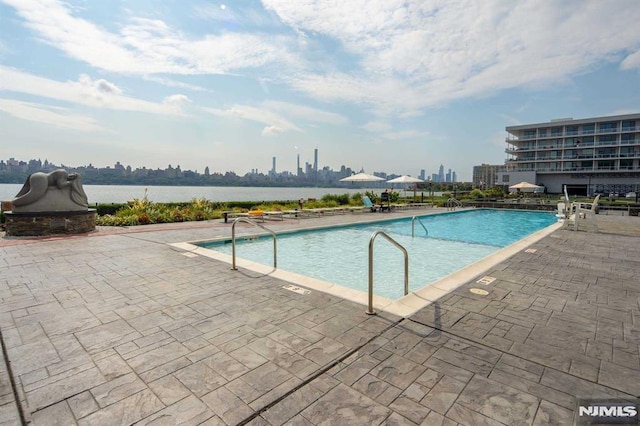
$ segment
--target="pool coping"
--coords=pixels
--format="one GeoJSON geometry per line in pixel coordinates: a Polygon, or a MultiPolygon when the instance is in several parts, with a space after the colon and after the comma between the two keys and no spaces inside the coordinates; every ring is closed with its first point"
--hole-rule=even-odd
{"type": "MultiPolygon", "coordinates": [[[[459,270],[432,282],[422,288],[396,300],[373,294],[373,310],[380,310],[395,315],[406,318],[484,273],[494,266],[561,228],[564,222],[559,221],[533,233],[459,270]]],[[[261,275],[268,275],[307,289],[327,293],[368,307],[368,293],[318,279],[240,258],[236,256],[236,267],[251,271],[261,275]]],[[[178,249],[226,263],[232,265],[232,256],[196,245],[199,241],[189,241],[168,244],[178,249]]],[[[296,230],[290,230],[282,233],[291,232],[296,232],[296,230]]],[[[300,230],[311,230],[314,228],[306,228],[300,230]]],[[[226,236],[220,240],[229,240],[226,236]]],[[[487,285],[481,282],[480,287],[487,285]]]]}

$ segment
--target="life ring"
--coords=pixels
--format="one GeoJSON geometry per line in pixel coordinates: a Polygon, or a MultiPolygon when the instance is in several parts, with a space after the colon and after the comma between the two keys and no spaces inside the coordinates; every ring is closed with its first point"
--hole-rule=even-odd
{"type": "Polygon", "coordinates": [[[262,216],[264,215],[264,211],[260,210],[251,210],[247,213],[251,216],[262,216]]]}

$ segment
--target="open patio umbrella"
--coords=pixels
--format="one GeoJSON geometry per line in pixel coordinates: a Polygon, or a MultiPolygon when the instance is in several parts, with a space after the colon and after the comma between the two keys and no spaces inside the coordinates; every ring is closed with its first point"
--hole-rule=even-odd
{"type": "Polygon", "coordinates": [[[373,182],[384,181],[384,179],[379,177],[362,172],[349,176],[339,180],[342,182],[358,182],[362,183],[369,182],[373,182]]]}
{"type": "Polygon", "coordinates": [[[535,192],[535,190],[540,189],[543,187],[527,182],[520,182],[520,183],[509,186],[510,191],[511,190],[518,190],[526,192],[535,192]]]}
{"type": "Polygon", "coordinates": [[[345,182],[366,182],[381,181],[385,179],[379,177],[362,172],[340,179],[340,181],[345,182]]]}
{"type": "MultiPolygon", "coordinates": [[[[406,184],[423,182],[423,180],[418,178],[413,177],[406,175],[404,175],[387,181],[387,183],[399,183],[404,184],[405,200],[406,198],[406,184]]],[[[414,198],[415,196],[415,190],[414,192],[414,198]]]]}
{"type": "Polygon", "coordinates": [[[407,175],[403,175],[403,176],[398,177],[387,181],[387,183],[416,183],[423,182],[423,180],[418,178],[412,177],[407,175]]]}

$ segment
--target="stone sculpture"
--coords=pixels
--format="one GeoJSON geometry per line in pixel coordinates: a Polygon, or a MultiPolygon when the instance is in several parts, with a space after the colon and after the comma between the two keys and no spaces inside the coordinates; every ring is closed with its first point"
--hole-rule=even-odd
{"type": "Polygon", "coordinates": [[[34,173],[29,176],[20,191],[12,201],[13,209],[13,213],[36,212],[58,212],[67,211],[71,212],[88,210],[88,201],[87,196],[82,186],[82,179],[80,175],[76,174],[69,174],[65,169],[59,169],[49,173],[39,172],[34,173]]]}

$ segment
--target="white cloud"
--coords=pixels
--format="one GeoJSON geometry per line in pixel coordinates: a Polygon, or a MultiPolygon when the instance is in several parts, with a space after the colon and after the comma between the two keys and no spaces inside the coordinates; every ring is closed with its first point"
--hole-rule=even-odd
{"type": "Polygon", "coordinates": [[[113,72],[144,75],[165,73],[172,74],[220,74],[246,68],[259,67],[276,62],[280,65],[296,61],[287,50],[286,38],[267,34],[231,33],[211,34],[199,39],[171,27],[161,20],[136,17],[129,18],[129,22],[122,24],[120,32],[110,32],[96,24],[73,15],[72,9],[62,2],[53,0],[40,1],[34,0],[1,0],[15,8],[17,12],[25,21],[25,25],[37,33],[40,39],[70,56],[97,68],[113,72]]]}
{"type": "Polygon", "coordinates": [[[640,70],[640,50],[639,50],[627,56],[621,64],[621,69],[626,70],[630,70],[636,68],[640,70]]]}
{"type": "Polygon", "coordinates": [[[173,95],[167,97],[163,99],[162,104],[170,109],[168,110],[173,110],[177,115],[181,115],[186,107],[192,102],[187,96],[181,94],[177,94],[173,95]]]}
{"type": "Polygon", "coordinates": [[[168,87],[175,87],[194,91],[207,92],[211,92],[211,90],[204,87],[192,84],[177,81],[173,79],[161,77],[151,76],[142,76],[145,80],[153,82],[164,85],[168,87]]]}
{"type": "Polygon", "coordinates": [[[42,123],[66,129],[76,130],[86,132],[90,132],[105,131],[94,119],[90,117],[73,114],[68,113],[66,109],[60,108],[55,108],[45,105],[34,103],[0,98],[0,110],[16,118],[42,123]]]}
{"type": "Polygon", "coordinates": [[[156,103],[121,95],[122,91],[114,84],[103,79],[93,80],[87,75],[80,75],[78,81],[72,81],[62,82],[37,76],[0,65],[0,90],[22,93],[79,104],[92,107],[129,111],[134,111],[157,114],[183,115],[182,108],[176,108],[176,99],[189,99],[182,95],[172,95],[173,102],[156,103]]]}
{"type": "MultiPolygon", "coordinates": [[[[512,87],[553,84],[609,62],[619,62],[631,51],[636,52],[640,46],[640,9],[635,0],[620,0],[613,5],[599,0],[577,1],[521,2],[495,0],[475,1],[370,0],[366,1],[263,0],[265,6],[276,13],[282,21],[309,37],[320,36],[335,39],[359,66],[355,69],[294,76],[290,81],[294,87],[320,99],[362,102],[388,110],[414,110],[436,105],[456,99],[479,96],[512,87]]],[[[621,65],[624,70],[637,67],[640,60],[636,54],[630,54],[621,65]]]]}
{"type": "Polygon", "coordinates": [[[289,131],[302,131],[301,129],[291,122],[278,114],[268,110],[245,105],[236,105],[226,110],[221,109],[207,108],[203,108],[205,111],[218,116],[243,120],[247,120],[266,124],[268,128],[272,128],[272,130],[266,130],[272,134],[276,129],[280,132],[289,131]]]}
{"type": "Polygon", "coordinates": [[[284,132],[282,131],[284,130],[277,126],[268,126],[263,129],[262,134],[265,136],[269,136],[278,134],[284,132]]]}
{"type": "MultiPolygon", "coordinates": [[[[102,70],[157,79],[164,84],[194,90],[203,88],[173,81],[166,75],[247,74],[264,83],[265,75],[275,84],[284,84],[318,101],[357,104],[379,116],[414,116],[426,109],[460,99],[485,96],[515,87],[542,87],[562,83],[607,64],[617,64],[623,70],[640,69],[640,9],[636,0],[618,0],[614,4],[600,0],[552,0],[544,2],[489,0],[432,0],[262,0],[263,9],[232,4],[222,8],[220,3],[194,7],[190,15],[213,22],[205,34],[190,32],[190,27],[178,28],[161,19],[163,11],[144,16],[128,15],[125,20],[114,22],[108,27],[81,17],[65,2],[53,0],[0,0],[12,6],[38,39],[60,50],[70,57],[102,70]]],[[[340,117],[328,112],[317,114],[317,122],[342,124],[340,117]]],[[[313,115],[314,111],[299,111],[298,119],[313,115]]],[[[103,92],[118,95],[102,85],[103,92]]],[[[291,127],[279,126],[286,132],[291,127]]]]}
{"type": "Polygon", "coordinates": [[[317,123],[322,123],[338,125],[345,124],[348,122],[347,118],[341,115],[319,109],[306,106],[301,104],[273,101],[267,101],[263,103],[264,107],[285,113],[290,116],[317,123]]]}
{"type": "Polygon", "coordinates": [[[365,130],[373,133],[380,132],[385,132],[391,130],[392,126],[389,123],[385,122],[378,121],[374,122],[369,122],[362,126],[361,127],[365,130]]]}
{"type": "Polygon", "coordinates": [[[381,136],[386,139],[391,140],[410,140],[423,139],[429,136],[428,132],[419,131],[415,130],[403,130],[405,131],[387,132],[382,134],[381,136]]]}

